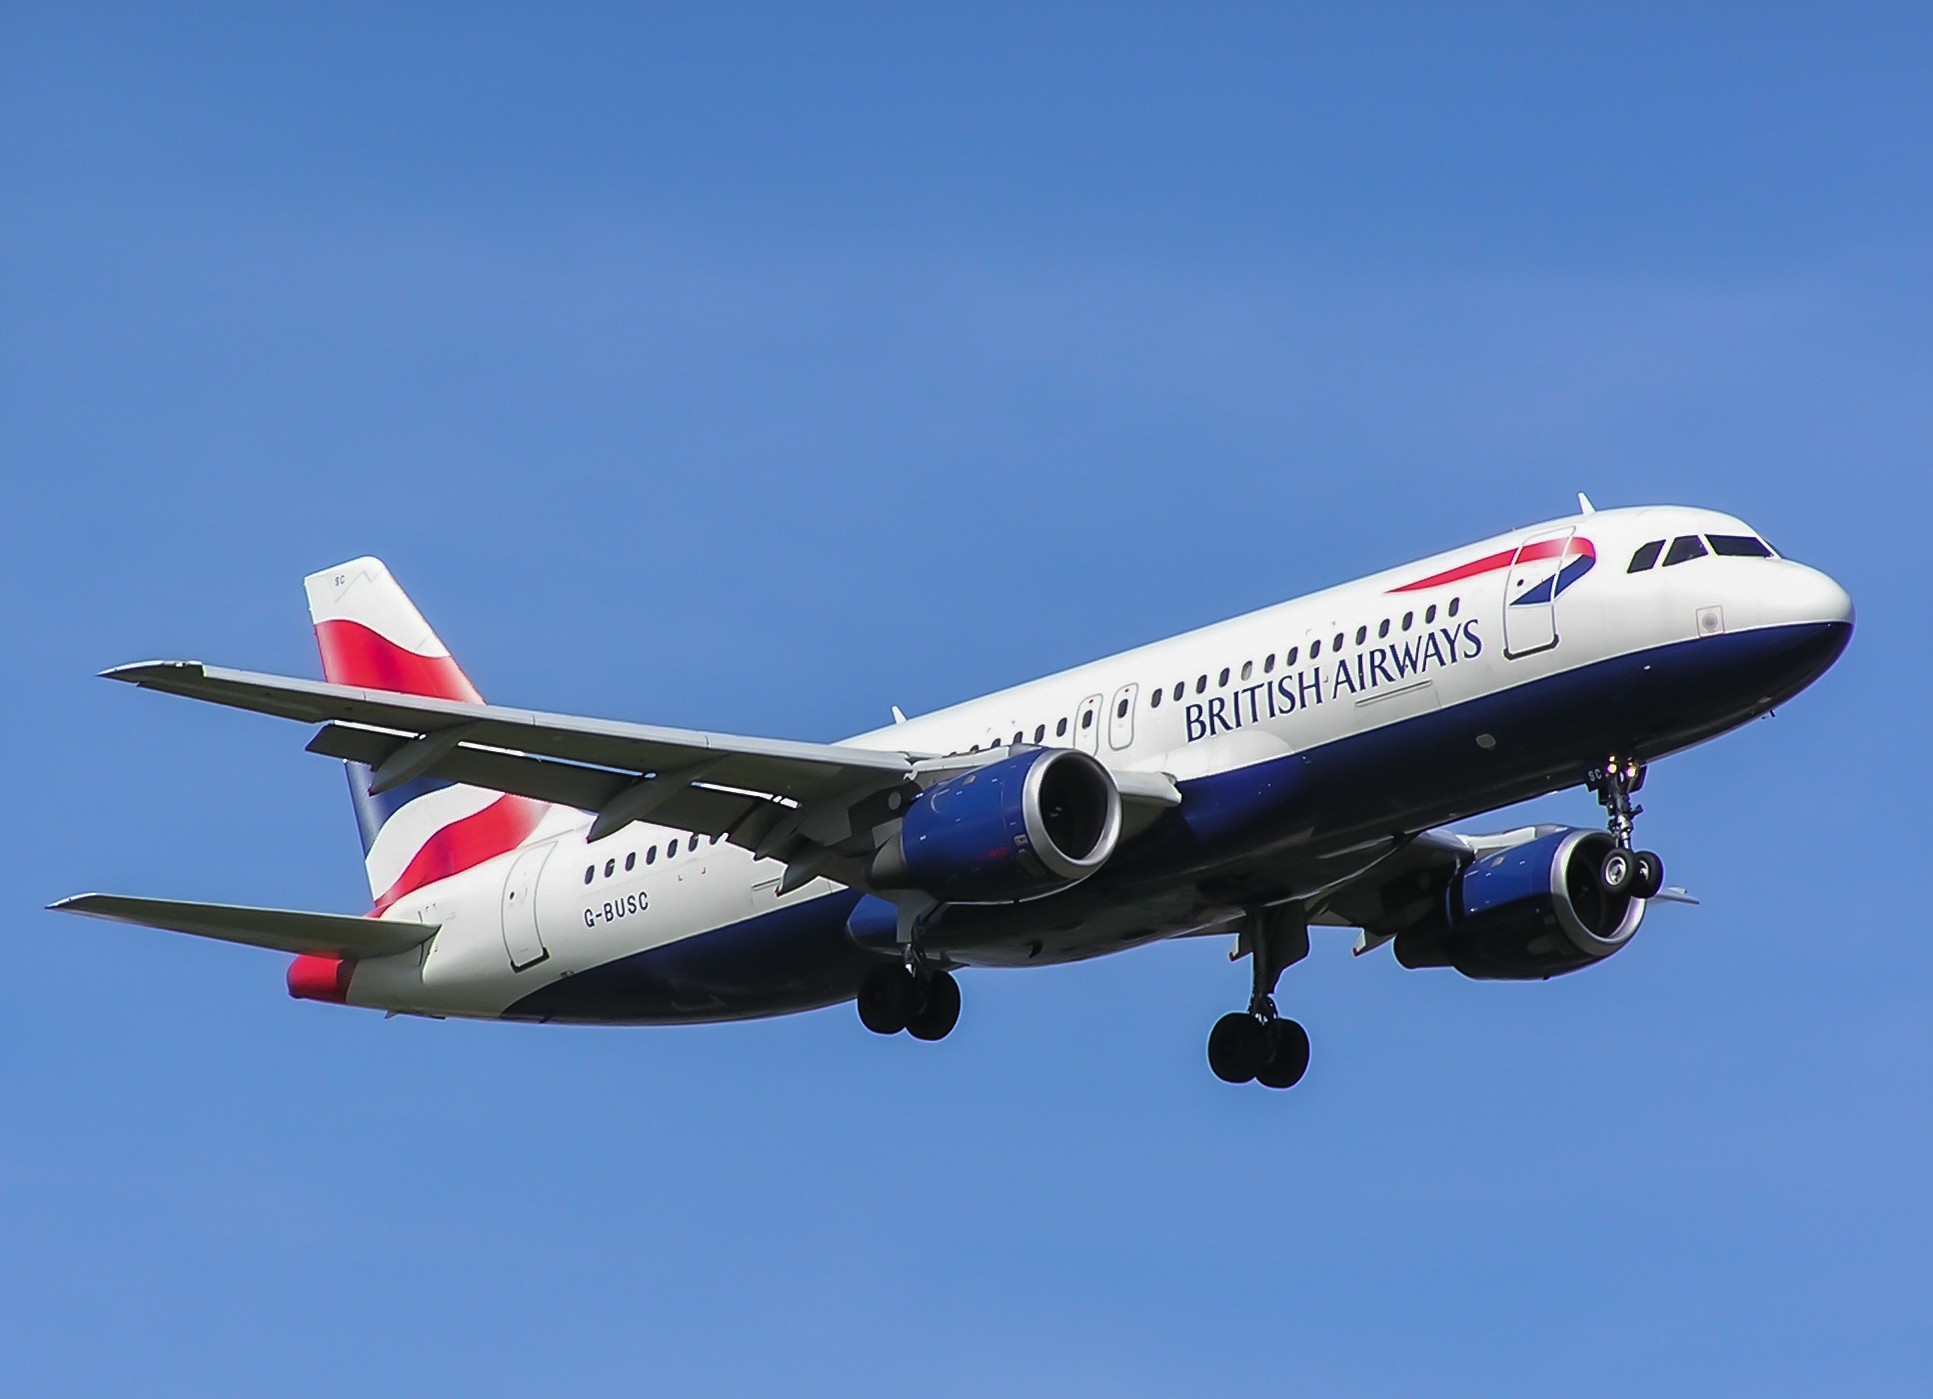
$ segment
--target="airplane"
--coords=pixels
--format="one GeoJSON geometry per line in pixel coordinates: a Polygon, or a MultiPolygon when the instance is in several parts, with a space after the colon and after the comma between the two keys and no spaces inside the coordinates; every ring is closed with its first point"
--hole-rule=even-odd
{"type": "Polygon", "coordinates": [[[1684,506],[1595,510],[1582,494],[1578,512],[1034,680],[832,744],[751,738],[488,705],[381,561],[362,557],[306,578],[323,682],[169,660],[120,666],[107,679],[319,726],[307,750],[345,762],[374,907],[362,916],[83,893],[51,908],[290,952],[289,995],[431,1018],[653,1025],[768,1017],[853,1001],[867,1030],[939,1041],[959,1020],[958,970],[1064,964],[1172,938],[1233,933],[1232,959],[1249,961],[1250,999],[1211,1027],[1208,1065],[1222,1081],[1292,1087],[1309,1067],[1309,1037],[1273,1000],[1284,971],[1308,954],[1310,926],[1355,928],[1357,955],[1388,946],[1404,968],[1451,968],[1472,979],[1543,980],[1596,965],[1629,945],[1651,903],[1691,899],[1633,839],[1647,765],[1764,716],[1821,677],[1849,644],[1855,614],[1849,594],[1824,573],[1784,557],[1738,517],[1684,506]],[[1542,824],[1482,835],[1451,832],[1452,823],[1582,783],[1607,811],[1604,830],[1542,824]]]}

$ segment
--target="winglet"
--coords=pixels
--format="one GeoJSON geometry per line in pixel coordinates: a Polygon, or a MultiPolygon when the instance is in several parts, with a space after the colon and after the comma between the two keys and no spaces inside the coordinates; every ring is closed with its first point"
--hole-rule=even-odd
{"type": "Polygon", "coordinates": [[[1586,494],[1578,491],[1577,497],[1580,513],[1586,515],[1594,514],[1596,509],[1586,494]]]}

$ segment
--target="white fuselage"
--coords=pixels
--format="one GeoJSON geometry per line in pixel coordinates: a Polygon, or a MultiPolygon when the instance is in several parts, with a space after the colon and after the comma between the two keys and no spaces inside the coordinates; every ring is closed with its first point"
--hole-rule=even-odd
{"type": "MultiPolygon", "coordinates": [[[[1750,536],[1752,530],[1734,517],[1682,507],[1601,511],[1541,524],[1077,667],[850,739],[857,746],[947,755],[1028,742],[1085,748],[1114,771],[1164,773],[1180,786],[1365,734],[1598,662],[1677,643],[1765,628],[1850,620],[1850,601],[1829,577],[1781,558],[1709,557],[1627,573],[1632,552],[1647,541],[1708,534],[1750,536]],[[1573,532],[1595,550],[1595,564],[1545,604],[1510,604],[1536,583],[1532,569],[1495,568],[1421,588],[1414,584],[1548,538],[1561,541],[1573,532]]],[[[359,965],[348,999],[356,1004],[430,1015],[495,1016],[542,986],[784,908],[823,899],[841,889],[822,878],[780,897],[781,866],[728,842],[640,822],[588,844],[589,816],[555,807],[525,847],[401,898],[384,917],[440,924],[440,931],[419,950],[359,965]],[[510,946],[534,935],[545,955],[516,971],[510,946]],[[510,901],[514,885],[535,915],[526,927],[510,901]]],[[[1114,859],[1134,860],[1131,842],[1114,859]]]]}

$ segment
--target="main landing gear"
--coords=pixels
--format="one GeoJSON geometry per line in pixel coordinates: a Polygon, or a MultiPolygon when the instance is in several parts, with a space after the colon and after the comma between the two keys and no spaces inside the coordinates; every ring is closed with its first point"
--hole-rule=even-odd
{"type": "Polygon", "coordinates": [[[1270,1088],[1284,1089],[1294,1086],[1304,1076],[1311,1056],[1308,1035],[1299,1022],[1279,1017],[1272,997],[1282,971],[1307,955],[1309,948],[1306,911],[1300,903],[1250,910],[1244,934],[1249,944],[1253,978],[1249,1010],[1227,1014],[1217,1021],[1207,1042],[1210,1068],[1223,1081],[1236,1084],[1257,1081],[1270,1088]]]}
{"type": "Polygon", "coordinates": [[[1614,757],[1587,775],[1587,785],[1607,811],[1609,831],[1616,845],[1603,857],[1598,872],[1598,883],[1607,892],[1648,900],[1663,888],[1664,870],[1662,859],[1654,852],[1632,850],[1635,820],[1644,808],[1632,805],[1631,798],[1643,786],[1647,767],[1638,761],[1614,757]]]}
{"type": "Polygon", "coordinates": [[[870,972],[862,984],[857,1001],[858,1014],[865,1027],[878,1034],[892,1035],[904,1030],[919,1040],[936,1041],[946,1037],[956,1025],[961,1011],[961,994],[956,980],[945,970],[929,966],[924,959],[910,955],[905,966],[883,965],[870,972]]]}

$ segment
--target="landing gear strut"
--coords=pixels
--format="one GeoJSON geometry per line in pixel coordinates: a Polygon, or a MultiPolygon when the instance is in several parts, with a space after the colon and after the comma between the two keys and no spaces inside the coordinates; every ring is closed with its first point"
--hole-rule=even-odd
{"type": "Polygon", "coordinates": [[[1306,910],[1299,902],[1290,904],[1251,910],[1245,928],[1252,964],[1252,993],[1248,1010],[1226,1014],[1215,1024],[1208,1041],[1209,1064],[1216,1076],[1229,1084],[1257,1081],[1270,1088],[1292,1088],[1305,1074],[1310,1056],[1309,1038],[1300,1023],[1279,1016],[1272,996],[1282,971],[1307,955],[1309,948],[1306,910]]]}
{"type": "Polygon", "coordinates": [[[956,1026],[961,1010],[961,996],[957,981],[944,969],[931,967],[923,958],[909,956],[905,966],[881,966],[870,972],[860,987],[857,1003],[858,1014],[865,1027],[878,1034],[892,1035],[904,1030],[915,1038],[933,1042],[942,1039],[956,1026]]]}
{"type": "Polygon", "coordinates": [[[1635,819],[1644,809],[1631,803],[1631,797],[1642,788],[1646,774],[1645,765],[1633,759],[1620,759],[1614,756],[1587,775],[1587,785],[1606,810],[1614,848],[1603,857],[1598,873],[1598,883],[1607,893],[1624,894],[1641,899],[1653,898],[1663,886],[1664,868],[1661,858],[1654,852],[1633,850],[1635,819]]]}

